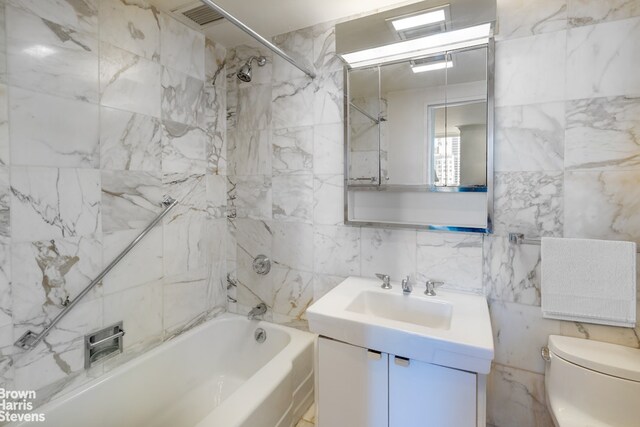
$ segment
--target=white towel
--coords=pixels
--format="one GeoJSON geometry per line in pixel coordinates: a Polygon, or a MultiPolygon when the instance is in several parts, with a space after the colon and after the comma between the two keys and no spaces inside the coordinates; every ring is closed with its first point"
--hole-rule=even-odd
{"type": "Polygon", "coordinates": [[[541,289],[543,317],[557,319],[635,328],[636,320],[636,244],[631,242],[560,238],[542,238],[542,278],[541,289]]]}

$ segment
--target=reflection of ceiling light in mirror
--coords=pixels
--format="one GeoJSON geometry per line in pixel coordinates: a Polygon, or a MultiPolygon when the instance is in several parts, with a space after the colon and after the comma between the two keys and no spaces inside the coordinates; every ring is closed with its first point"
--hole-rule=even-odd
{"type": "Polygon", "coordinates": [[[363,67],[425,55],[486,44],[491,34],[491,24],[487,23],[458,30],[441,33],[364,50],[340,55],[352,68],[363,67]]]}
{"type": "Polygon", "coordinates": [[[438,10],[420,14],[398,19],[392,20],[391,22],[394,27],[396,31],[401,31],[410,28],[418,27],[444,21],[445,19],[445,13],[443,9],[438,10]]]}
{"type": "Polygon", "coordinates": [[[440,61],[442,62],[437,62],[429,64],[421,65],[415,65],[411,67],[413,72],[414,73],[418,73],[430,71],[439,70],[446,68],[453,68],[453,61],[440,61]]]}
{"type": "Polygon", "coordinates": [[[57,52],[53,49],[49,47],[42,45],[34,45],[30,47],[25,49],[24,48],[24,53],[35,57],[42,58],[49,56],[57,52]]]}

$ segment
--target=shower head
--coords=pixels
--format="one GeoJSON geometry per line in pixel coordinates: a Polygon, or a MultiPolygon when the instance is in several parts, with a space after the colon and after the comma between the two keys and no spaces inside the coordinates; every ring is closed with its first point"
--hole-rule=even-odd
{"type": "Polygon", "coordinates": [[[250,82],[252,78],[252,71],[251,62],[255,59],[259,67],[265,66],[266,62],[266,58],[263,56],[255,57],[257,56],[252,56],[238,71],[236,74],[239,79],[244,82],[250,82]]]}

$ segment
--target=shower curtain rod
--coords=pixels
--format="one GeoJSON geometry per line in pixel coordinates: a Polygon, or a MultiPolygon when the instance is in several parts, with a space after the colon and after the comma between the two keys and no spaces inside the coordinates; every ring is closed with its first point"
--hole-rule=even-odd
{"type": "Polygon", "coordinates": [[[269,49],[313,79],[316,77],[316,74],[306,68],[299,65],[296,61],[283,51],[272,43],[250,28],[225,10],[211,0],[200,0],[206,5],[217,12],[229,21],[269,49]]]}

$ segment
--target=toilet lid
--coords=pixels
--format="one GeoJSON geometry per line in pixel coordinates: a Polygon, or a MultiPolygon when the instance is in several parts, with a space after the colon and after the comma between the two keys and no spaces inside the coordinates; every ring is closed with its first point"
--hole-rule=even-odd
{"type": "Polygon", "coordinates": [[[583,367],[605,374],[634,381],[640,382],[640,349],[636,349],[628,347],[584,339],[570,337],[551,335],[549,338],[549,350],[558,356],[568,361],[583,367]]]}

